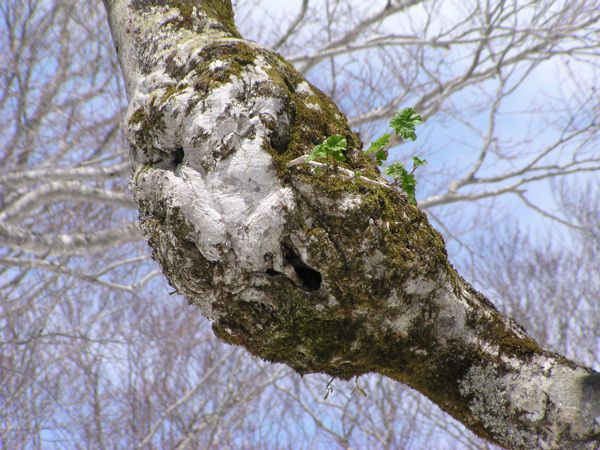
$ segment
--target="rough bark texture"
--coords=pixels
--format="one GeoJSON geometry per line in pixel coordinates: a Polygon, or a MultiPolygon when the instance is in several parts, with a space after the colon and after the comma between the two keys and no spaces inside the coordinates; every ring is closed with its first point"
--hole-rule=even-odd
{"type": "Polygon", "coordinates": [[[392,188],[370,183],[333,167],[318,172],[305,163],[288,168],[287,162],[309,152],[313,146],[336,132],[349,140],[345,168],[381,182],[378,171],[362,152],[360,138],[348,128],[346,119],[329,98],[309,83],[282,57],[238,36],[229,0],[185,1],[105,0],[130,100],[126,126],[133,168],[130,186],[140,209],[140,223],[169,282],[209,317],[218,336],[267,360],[288,364],[300,373],[323,372],[343,379],[374,371],[414,387],[483,438],[510,448],[597,448],[600,444],[600,374],[546,351],[459,276],[448,262],[443,239],[429,224],[425,215],[392,188]]]}

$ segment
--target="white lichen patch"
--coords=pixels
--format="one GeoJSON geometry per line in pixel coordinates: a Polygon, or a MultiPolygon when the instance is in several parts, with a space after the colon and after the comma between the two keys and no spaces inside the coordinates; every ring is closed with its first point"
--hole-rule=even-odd
{"type": "Polygon", "coordinates": [[[543,374],[543,364],[537,364],[541,358],[545,360],[548,358],[543,357],[534,359],[534,364],[524,367],[520,367],[520,375],[511,375],[507,377],[513,384],[518,376],[531,381],[527,383],[515,383],[513,388],[507,393],[511,409],[521,411],[525,418],[531,422],[538,422],[544,419],[546,414],[547,402],[547,398],[546,394],[550,386],[550,379],[543,374]]]}
{"type": "Polygon", "coordinates": [[[511,407],[516,411],[525,411],[529,420],[536,421],[544,421],[548,422],[546,437],[542,443],[544,448],[556,448],[560,436],[565,433],[567,424],[569,433],[576,439],[583,437],[596,427],[596,434],[600,432],[600,425],[597,421],[596,413],[597,402],[585,403],[592,392],[585,394],[584,389],[586,381],[590,376],[590,372],[582,367],[571,367],[560,364],[553,358],[541,355],[533,359],[529,364],[519,366],[519,371],[507,376],[508,381],[514,388],[509,391],[511,407]],[[553,366],[551,371],[546,370],[549,364],[553,366]]]}
{"type": "Polygon", "coordinates": [[[432,299],[439,309],[436,319],[436,335],[442,343],[455,339],[462,339],[467,340],[473,336],[472,331],[466,328],[466,310],[463,303],[457,300],[457,297],[452,290],[452,286],[448,285],[442,288],[438,288],[432,299]]]}
{"type": "Polygon", "coordinates": [[[582,443],[578,448],[595,448],[593,441],[583,444],[587,436],[597,435],[600,431],[600,425],[597,420],[598,408],[597,400],[585,401],[594,396],[596,380],[592,381],[595,387],[586,393],[585,388],[592,376],[589,371],[581,367],[565,365],[551,355],[537,355],[527,362],[520,359],[503,357],[503,363],[508,363],[512,370],[500,372],[496,365],[478,366],[472,367],[460,383],[461,394],[472,398],[469,405],[471,412],[481,419],[488,430],[497,435],[502,436],[511,448],[539,448],[546,449],[561,448],[561,443],[566,439],[582,443]]]}
{"type": "Polygon", "coordinates": [[[226,67],[228,65],[223,61],[219,60],[215,60],[210,63],[208,67],[210,71],[216,71],[226,67]]]}
{"type": "Polygon", "coordinates": [[[469,404],[470,411],[482,422],[486,429],[495,435],[501,436],[510,443],[511,448],[534,448],[536,443],[536,433],[528,433],[513,426],[511,422],[510,404],[507,398],[507,384],[499,375],[497,369],[494,365],[490,364],[485,366],[474,366],[470,368],[467,374],[460,382],[460,391],[463,396],[468,396],[472,398],[469,404]]]}
{"type": "Polygon", "coordinates": [[[345,194],[341,199],[339,203],[341,211],[346,212],[357,208],[362,204],[362,199],[360,196],[351,194],[345,194]]]}
{"type": "MultiPolygon", "coordinates": [[[[294,207],[290,188],[284,188],[275,173],[270,155],[263,149],[271,131],[264,124],[260,117],[270,117],[279,121],[284,113],[280,98],[262,95],[253,99],[254,86],[269,82],[262,58],[257,58],[255,65],[230,78],[230,82],[216,88],[200,101],[193,102],[194,90],[184,88],[158,106],[157,99],[167,91],[156,86],[172,82],[164,72],[154,72],[139,83],[130,110],[141,108],[146,111],[160,106],[161,131],[152,135],[158,149],[148,162],[148,155],[136,154],[138,166],[152,164],[156,166],[142,177],[134,177],[133,189],[135,198],[140,202],[151,203],[161,199],[177,210],[193,236],[187,236],[208,261],[222,261],[235,255],[232,267],[248,271],[264,271],[269,268],[280,270],[283,265],[280,244],[286,212],[294,207]],[[178,147],[183,149],[183,160],[177,168],[162,169],[159,164],[165,153],[164,149],[174,149],[178,147]],[[190,104],[195,105],[186,112],[190,104]]],[[[222,65],[217,61],[211,64],[211,69],[216,70],[222,65]]],[[[130,132],[134,133],[140,130],[133,124],[130,132]]]]}
{"type": "Polygon", "coordinates": [[[321,107],[316,100],[317,97],[314,91],[306,81],[303,81],[296,86],[295,92],[303,96],[305,101],[305,106],[310,109],[317,111],[321,111],[321,107]]]}
{"type": "Polygon", "coordinates": [[[422,311],[419,304],[415,304],[407,306],[402,298],[398,294],[397,289],[392,289],[389,296],[387,298],[387,307],[395,309],[401,308],[401,313],[394,317],[387,317],[384,319],[382,324],[384,329],[391,331],[399,336],[404,338],[408,337],[410,331],[415,322],[422,316],[422,311]]]}
{"type": "Polygon", "coordinates": [[[371,278],[379,278],[383,276],[388,269],[386,262],[386,255],[378,249],[369,246],[365,244],[361,246],[363,263],[365,268],[365,276],[371,278]]]}
{"type": "Polygon", "coordinates": [[[296,93],[305,95],[310,96],[315,96],[315,92],[314,92],[306,81],[303,81],[296,86],[296,93]]]}
{"type": "Polygon", "coordinates": [[[400,298],[396,289],[397,288],[392,288],[387,298],[386,302],[387,306],[391,308],[395,308],[400,306],[403,304],[403,300],[400,298]]]}
{"type": "Polygon", "coordinates": [[[404,284],[403,289],[406,294],[411,295],[425,296],[429,294],[436,288],[436,284],[431,280],[420,277],[416,279],[410,279],[404,284]]]}

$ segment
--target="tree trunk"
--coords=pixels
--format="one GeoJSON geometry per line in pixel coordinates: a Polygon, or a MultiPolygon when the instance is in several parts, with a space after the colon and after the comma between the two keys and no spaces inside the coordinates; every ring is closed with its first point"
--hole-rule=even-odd
{"type": "Polygon", "coordinates": [[[425,215],[394,188],[385,184],[343,115],[327,96],[309,83],[279,55],[241,38],[235,26],[230,0],[105,0],[130,102],[125,122],[133,169],[130,186],[140,211],[140,223],[157,259],[173,287],[212,320],[215,333],[225,341],[241,346],[265,360],[287,364],[300,373],[322,372],[345,379],[373,371],[416,388],[474,432],[496,444],[512,448],[596,448],[600,443],[600,374],[543,349],[516,324],[499,313],[490,302],[462,279],[448,262],[442,237],[429,224],[425,215]],[[334,165],[289,164],[335,133],[347,137],[347,161],[334,165]]]}

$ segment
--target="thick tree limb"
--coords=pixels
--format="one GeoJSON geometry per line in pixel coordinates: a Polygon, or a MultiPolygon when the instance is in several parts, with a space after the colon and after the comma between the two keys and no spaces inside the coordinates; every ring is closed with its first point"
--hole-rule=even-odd
{"type": "Polygon", "coordinates": [[[126,126],[134,172],[129,185],[140,210],[141,225],[169,281],[212,320],[215,332],[223,339],[267,360],[286,363],[300,373],[323,372],[345,379],[368,372],[378,372],[416,388],[480,436],[510,448],[596,448],[600,441],[600,374],[543,349],[516,324],[499,313],[490,302],[462,279],[449,264],[441,236],[430,226],[425,215],[394,190],[377,185],[383,180],[361,150],[362,144],[335,105],[276,54],[240,38],[234,24],[231,4],[226,0],[185,1],[105,0],[130,100],[126,126]],[[330,168],[315,172],[308,164],[288,164],[334,133],[345,135],[349,149],[343,171],[330,168]],[[377,184],[347,174],[359,172],[377,184]]]}

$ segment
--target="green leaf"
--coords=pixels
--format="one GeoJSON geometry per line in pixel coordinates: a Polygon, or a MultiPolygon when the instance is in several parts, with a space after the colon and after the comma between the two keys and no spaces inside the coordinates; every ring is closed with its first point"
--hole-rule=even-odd
{"type": "Polygon", "coordinates": [[[409,202],[412,204],[416,204],[416,179],[414,174],[408,174],[402,178],[400,184],[403,191],[407,194],[409,202]]]}
{"type": "Polygon", "coordinates": [[[385,169],[385,174],[397,180],[401,179],[404,176],[408,174],[408,172],[405,167],[403,163],[400,162],[396,162],[391,164],[385,169]]]}
{"type": "Polygon", "coordinates": [[[312,151],[308,156],[307,160],[323,159],[326,158],[326,153],[325,149],[322,145],[316,146],[314,147],[312,151]]]}
{"type": "Polygon", "coordinates": [[[423,166],[428,163],[427,162],[427,161],[416,156],[414,156],[412,157],[413,163],[413,168],[415,169],[418,167],[423,166]]]}
{"type": "Polygon", "coordinates": [[[320,144],[314,147],[307,159],[310,160],[332,158],[337,161],[345,161],[345,154],[347,143],[346,139],[340,135],[336,134],[329,137],[320,144]]]}
{"type": "Polygon", "coordinates": [[[416,140],[415,126],[423,122],[421,116],[412,108],[405,108],[397,113],[391,120],[389,125],[395,132],[398,135],[404,139],[416,140]]]}
{"type": "Polygon", "coordinates": [[[409,202],[412,204],[416,204],[416,199],[415,195],[416,189],[416,179],[414,174],[408,172],[405,167],[403,163],[399,162],[394,163],[389,165],[385,170],[385,174],[393,178],[395,182],[399,184],[403,191],[407,194],[409,202]]]}
{"type": "Polygon", "coordinates": [[[374,154],[376,161],[377,165],[381,165],[387,158],[388,156],[386,147],[389,145],[391,136],[390,134],[386,133],[379,138],[372,142],[370,146],[366,151],[369,153],[374,154]]]}

